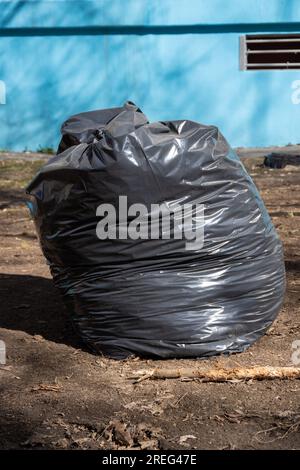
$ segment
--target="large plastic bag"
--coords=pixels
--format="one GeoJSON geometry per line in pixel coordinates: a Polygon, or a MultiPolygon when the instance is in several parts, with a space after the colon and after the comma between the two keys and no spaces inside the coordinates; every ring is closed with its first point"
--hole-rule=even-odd
{"type": "Polygon", "coordinates": [[[76,328],[85,342],[95,351],[119,359],[133,354],[164,358],[175,357],[196,357],[243,351],[263,334],[275,319],[283,300],[285,280],[282,246],[255,186],[238,158],[216,127],[185,120],[149,123],[144,114],[132,103],[127,103],[121,108],[90,112],[74,116],[64,123],[58,153],[40,170],[27,189],[34,198],[34,216],[43,252],[49,263],[55,285],[60,289],[76,328]],[[186,219],[180,212],[180,208],[188,208],[186,219]]]}

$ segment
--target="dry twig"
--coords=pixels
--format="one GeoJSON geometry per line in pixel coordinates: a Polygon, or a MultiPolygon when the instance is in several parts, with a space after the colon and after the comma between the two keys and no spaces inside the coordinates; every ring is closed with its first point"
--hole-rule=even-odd
{"type": "Polygon", "coordinates": [[[253,367],[226,368],[202,369],[189,368],[175,369],[160,369],[156,368],[151,371],[144,370],[138,371],[133,375],[127,378],[134,379],[137,383],[148,379],[173,379],[182,378],[199,379],[208,382],[221,382],[246,380],[287,379],[300,379],[300,367],[285,367],[255,366],[253,367]]]}

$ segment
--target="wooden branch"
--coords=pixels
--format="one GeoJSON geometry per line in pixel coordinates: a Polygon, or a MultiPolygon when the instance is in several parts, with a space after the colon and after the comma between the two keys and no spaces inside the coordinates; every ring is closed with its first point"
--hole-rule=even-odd
{"type": "Polygon", "coordinates": [[[133,375],[127,378],[136,379],[136,382],[140,382],[147,379],[170,379],[183,378],[198,379],[209,382],[219,382],[247,380],[286,379],[300,379],[300,367],[269,367],[255,366],[253,367],[226,368],[202,369],[189,368],[175,369],[161,369],[157,368],[150,371],[138,371],[133,375]]]}

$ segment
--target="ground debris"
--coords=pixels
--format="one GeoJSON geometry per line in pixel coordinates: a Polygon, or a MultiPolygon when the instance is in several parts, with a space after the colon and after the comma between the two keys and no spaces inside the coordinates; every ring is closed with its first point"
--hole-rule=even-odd
{"type": "Polygon", "coordinates": [[[110,422],[103,432],[103,436],[112,444],[112,448],[119,449],[133,449],[137,448],[142,449],[160,449],[161,428],[154,428],[144,423],[134,424],[131,425],[126,423],[122,420],[115,419],[110,422]]]}
{"type": "Polygon", "coordinates": [[[224,414],[220,415],[214,415],[209,418],[220,423],[228,422],[230,423],[239,424],[244,420],[249,420],[254,418],[258,419],[262,417],[258,414],[255,414],[251,413],[251,414],[243,412],[242,410],[236,409],[229,412],[224,412],[224,414]]]}
{"type": "Polygon", "coordinates": [[[203,369],[194,368],[170,369],[157,368],[150,371],[145,370],[137,371],[132,375],[127,378],[134,379],[137,383],[147,379],[171,379],[180,378],[195,379],[207,382],[233,382],[247,380],[283,379],[300,379],[300,367],[285,367],[255,366],[253,367],[225,368],[203,369]]]}
{"type": "Polygon", "coordinates": [[[13,378],[18,379],[16,380],[21,380],[21,377],[18,376],[14,374],[12,366],[8,365],[1,365],[0,367],[0,371],[10,372],[8,373],[12,374],[13,378]]]}
{"type": "Polygon", "coordinates": [[[254,434],[253,439],[257,441],[262,444],[269,444],[279,440],[283,440],[291,434],[299,432],[300,428],[300,415],[294,415],[292,418],[292,414],[280,414],[282,415],[277,415],[277,417],[281,416],[282,417],[279,421],[274,423],[271,427],[259,431],[254,434]]]}
{"type": "Polygon", "coordinates": [[[58,383],[50,384],[44,384],[42,383],[32,387],[31,390],[33,392],[45,391],[46,392],[50,391],[51,392],[59,392],[61,391],[61,387],[58,383]]]}
{"type": "Polygon", "coordinates": [[[193,439],[197,439],[196,436],[192,435],[182,435],[184,436],[180,436],[179,440],[179,444],[184,444],[189,440],[193,439]]]}
{"type": "Polygon", "coordinates": [[[45,340],[41,335],[35,334],[34,336],[33,334],[33,339],[38,342],[44,342],[45,340]]]}
{"type": "Polygon", "coordinates": [[[116,420],[112,420],[109,424],[104,433],[104,435],[109,441],[114,442],[118,445],[125,446],[125,447],[134,445],[133,444],[133,439],[127,425],[124,423],[120,421],[116,420]]]}

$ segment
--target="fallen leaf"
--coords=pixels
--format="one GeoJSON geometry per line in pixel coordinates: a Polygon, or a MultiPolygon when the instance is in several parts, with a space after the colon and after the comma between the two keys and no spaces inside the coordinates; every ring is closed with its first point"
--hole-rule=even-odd
{"type": "Polygon", "coordinates": [[[49,391],[58,392],[61,390],[61,386],[58,384],[40,384],[33,387],[32,387],[31,391],[35,392],[42,391],[49,391]]]}
{"type": "Polygon", "coordinates": [[[33,339],[36,341],[41,342],[45,341],[45,340],[41,335],[35,334],[37,335],[33,335],[33,339]]]}
{"type": "Polygon", "coordinates": [[[60,439],[54,443],[54,446],[61,449],[65,449],[69,447],[69,443],[67,439],[66,438],[62,438],[60,439]]]}
{"type": "Polygon", "coordinates": [[[133,439],[128,429],[126,424],[122,422],[117,420],[114,420],[110,422],[106,432],[109,437],[109,440],[111,440],[120,445],[128,446],[132,446],[133,444],[133,439]]]}
{"type": "Polygon", "coordinates": [[[186,443],[187,440],[192,439],[197,439],[196,436],[192,435],[184,435],[179,438],[179,443],[181,444],[186,443]]]}
{"type": "Polygon", "coordinates": [[[139,442],[141,450],[152,450],[157,449],[157,439],[150,439],[148,440],[140,440],[139,442]]]}

